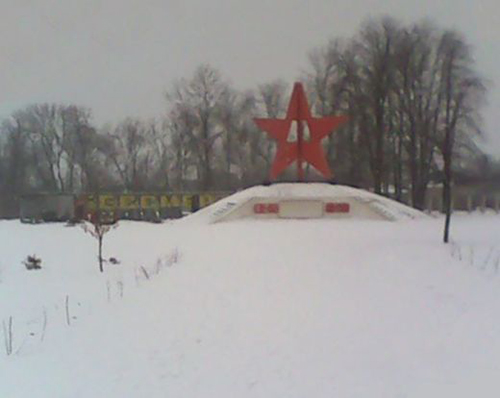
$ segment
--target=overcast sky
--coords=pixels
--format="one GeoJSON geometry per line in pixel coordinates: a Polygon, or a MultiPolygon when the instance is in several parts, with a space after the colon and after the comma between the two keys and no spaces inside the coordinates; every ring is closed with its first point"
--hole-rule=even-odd
{"type": "Polygon", "coordinates": [[[500,52],[500,1],[494,0],[252,0],[0,0],[0,118],[16,109],[33,102],[71,102],[91,107],[96,123],[115,122],[127,116],[156,117],[166,109],[163,93],[176,78],[188,77],[199,63],[207,62],[218,68],[237,88],[246,89],[276,78],[282,78],[292,83],[307,65],[307,55],[310,50],[324,44],[331,38],[352,36],[366,18],[387,15],[409,22],[427,17],[433,19],[441,28],[455,28],[463,32],[474,48],[478,71],[490,80],[489,105],[485,112],[486,128],[495,152],[500,154],[500,135],[497,131],[496,115],[500,105],[500,69],[497,62],[500,52]]]}

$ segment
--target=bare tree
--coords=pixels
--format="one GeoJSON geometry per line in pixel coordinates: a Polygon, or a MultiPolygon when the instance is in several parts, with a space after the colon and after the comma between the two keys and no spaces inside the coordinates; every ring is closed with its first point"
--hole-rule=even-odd
{"type": "Polygon", "coordinates": [[[326,47],[316,49],[312,51],[309,57],[311,69],[306,75],[310,93],[311,102],[316,113],[323,116],[339,114],[346,114],[350,116],[350,122],[329,136],[326,142],[326,154],[333,168],[336,181],[352,184],[362,185],[362,174],[364,157],[360,150],[360,125],[363,119],[364,106],[360,106],[362,97],[361,70],[357,55],[352,41],[340,40],[333,40],[328,43],[326,47]]]}
{"type": "Polygon", "coordinates": [[[171,170],[172,181],[176,188],[182,190],[186,189],[186,180],[190,177],[189,170],[191,166],[196,166],[196,153],[197,147],[195,142],[195,138],[192,132],[195,130],[197,124],[195,115],[191,111],[187,104],[175,103],[169,114],[169,118],[165,122],[166,128],[170,131],[171,141],[171,148],[173,160],[173,164],[171,170]]]}
{"type": "Polygon", "coordinates": [[[30,175],[32,172],[32,164],[30,155],[29,142],[27,134],[21,125],[20,120],[14,117],[11,117],[3,122],[0,128],[0,212],[3,217],[17,217],[18,201],[20,195],[30,190],[30,175]]]}
{"type": "Polygon", "coordinates": [[[355,42],[355,46],[362,64],[361,69],[362,98],[358,99],[363,105],[366,114],[363,118],[365,131],[362,135],[368,155],[371,172],[373,176],[373,185],[375,192],[380,193],[384,192],[387,169],[386,158],[387,146],[389,100],[394,81],[394,53],[399,30],[398,25],[393,19],[385,18],[380,21],[370,21],[362,28],[355,42]]]}
{"type": "Polygon", "coordinates": [[[109,159],[117,171],[123,187],[129,191],[140,191],[147,188],[148,182],[153,164],[153,147],[152,142],[147,142],[153,126],[147,124],[137,119],[131,119],[129,118],[118,125],[110,136],[113,141],[110,152],[108,154],[109,159]]]}
{"type": "MultiPolygon", "coordinates": [[[[189,136],[189,145],[196,163],[198,178],[201,189],[210,189],[213,183],[213,163],[215,156],[215,144],[222,134],[222,130],[220,126],[220,105],[229,88],[228,84],[223,80],[219,72],[209,65],[201,65],[196,70],[192,78],[188,80],[181,80],[176,83],[171,91],[167,92],[167,99],[173,112],[183,118],[189,118],[190,127],[195,128],[182,131],[189,136]]],[[[185,124],[185,120],[180,121],[185,124]]]]}
{"type": "Polygon", "coordinates": [[[97,182],[99,168],[96,155],[99,151],[100,145],[99,136],[90,122],[90,110],[73,105],[36,104],[14,113],[13,118],[20,129],[22,129],[29,140],[28,148],[32,162],[35,166],[32,171],[35,175],[35,186],[46,191],[61,192],[67,191],[72,192],[76,189],[75,176],[80,175],[80,188],[84,189],[94,186],[97,182]]]}
{"type": "Polygon", "coordinates": [[[252,93],[239,93],[234,90],[228,90],[222,100],[220,107],[220,123],[222,130],[222,140],[223,164],[225,180],[223,185],[218,184],[219,188],[228,189],[235,189],[242,183],[254,182],[257,173],[252,172],[252,169],[257,169],[256,158],[256,153],[252,151],[255,140],[259,138],[255,131],[254,125],[252,117],[256,109],[256,100],[252,93]]]}
{"type": "Polygon", "coordinates": [[[170,145],[171,141],[170,132],[166,123],[158,123],[155,121],[151,121],[148,123],[147,134],[147,143],[151,148],[150,154],[152,169],[149,174],[155,183],[151,183],[150,185],[160,189],[165,189],[170,188],[170,178],[171,156],[170,145]]]}
{"type": "Polygon", "coordinates": [[[396,131],[393,135],[394,145],[394,169],[395,181],[402,185],[402,162],[407,159],[412,205],[417,208],[424,209],[426,191],[430,180],[437,140],[438,121],[442,105],[442,97],[438,89],[439,79],[437,68],[438,61],[435,42],[435,29],[427,23],[421,23],[407,29],[402,30],[395,58],[396,84],[394,85],[395,127],[396,131]]]}
{"type": "Polygon", "coordinates": [[[103,248],[104,236],[112,229],[116,228],[118,225],[116,221],[106,223],[102,218],[100,213],[98,212],[93,214],[90,222],[85,222],[82,226],[83,230],[88,233],[97,240],[98,246],[98,262],[100,273],[104,272],[104,267],[103,248]]]}
{"type": "Polygon", "coordinates": [[[44,189],[56,192],[64,190],[64,182],[62,179],[62,155],[64,151],[62,144],[61,130],[60,132],[56,125],[57,111],[57,106],[53,104],[42,104],[40,105],[33,105],[26,108],[15,113],[15,117],[22,129],[26,132],[30,142],[32,153],[37,165],[34,171],[38,175],[38,179],[44,189]]]}
{"type": "Polygon", "coordinates": [[[462,37],[455,31],[445,31],[442,36],[439,45],[439,51],[441,70],[441,83],[440,88],[444,101],[444,113],[441,124],[442,136],[440,149],[444,160],[443,181],[443,210],[446,216],[443,238],[445,243],[449,242],[449,235],[452,207],[453,166],[454,154],[457,139],[461,139],[460,135],[468,135],[478,133],[478,108],[484,96],[485,88],[483,81],[472,69],[473,61],[469,48],[462,37]]]}
{"type": "Polygon", "coordinates": [[[29,157],[28,139],[26,131],[22,127],[20,119],[14,116],[4,122],[1,127],[0,146],[2,162],[1,169],[2,178],[0,180],[0,188],[2,192],[14,195],[20,194],[26,190],[28,186],[29,166],[30,166],[29,157]]]}
{"type": "MultiPolygon", "coordinates": [[[[258,114],[268,118],[280,118],[285,116],[288,100],[289,85],[284,80],[276,80],[259,85],[257,92],[256,99],[257,110],[258,114]]],[[[255,159],[258,157],[264,161],[266,170],[270,169],[273,157],[276,149],[274,141],[269,139],[265,133],[257,129],[257,133],[251,136],[252,143],[250,147],[252,152],[251,156],[255,159]]]]}

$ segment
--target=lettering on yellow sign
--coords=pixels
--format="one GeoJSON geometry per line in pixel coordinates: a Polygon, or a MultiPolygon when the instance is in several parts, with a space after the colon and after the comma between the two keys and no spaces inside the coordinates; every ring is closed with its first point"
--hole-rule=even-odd
{"type": "Polygon", "coordinates": [[[166,208],[170,207],[170,200],[168,196],[169,195],[161,195],[160,198],[160,207],[162,208],[166,208]]]}
{"type": "Polygon", "coordinates": [[[194,195],[186,194],[182,196],[182,201],[183,209],[187,210],[191,210],[192,209],[193,201],[193,196],[194,195]]]}
{"type": "Polygon", "coordinates": [[[182,202],[181,203],[181,199],[179,195],[162,195],[160,199],[161,207],[163,208],[180,207],[182,202]]]}
{"type": "Polygon", "coordinates": [[[207,206],[216,201],[216,199],[215,195],[211,194],[201,194],[200,197],[200,207],[204,207],[207,206]]]}
{"type": "Polygon", "coordinates": [[[158,209],[159,207],[159,202],[156,196],[150,195],[144,195],[140,197],[141,208],[144,209],[158,209]]]}
{"type": "Polygon", "coordinates": [[[129,210],[138,209],[139,207],[139,199],[137,196],[131,195],[121,195],[119,199],[119,208],[125,210],[129,210]]]}
{"type": "Polygon", "coordinates": [[[149,209],[159,210],[160,208],[164,209],[169,208],[179,208],[188,211],[208,206],[224,196],[217,193],[179,193],[175,194],[164,194],[160,195],[150,194],[123,194],[119,195],[107,194],[96,195],[90,194],[82,197],[85,203],[85,206],[88,211],[95,211],[99,209],[105,211],[149,209]]]}
{"type": "Polygon", "coordinates": [[[117,201],[115,196],[113,195],[99,195],[99,208],[103,210],[114,210],[117,206],[117,201]]]}
{"type": "Polygon", "coordinates": [[[86,206],[88,210],[96,210],[97,208],[97,200],[95,196],[93,195],[87,195],[85,198],[85,206],[86,206]]]}

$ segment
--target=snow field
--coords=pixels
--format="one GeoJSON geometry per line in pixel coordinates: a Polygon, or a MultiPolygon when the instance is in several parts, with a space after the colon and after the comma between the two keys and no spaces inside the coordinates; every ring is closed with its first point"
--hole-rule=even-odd
{"type": "Polygon", "coordinates": [[[28,226],[13,222],[0,222],[0,320],[13,315],[16,353],[7,357],[0,347],[0,397],[318,397],[444,397],[494,396],[499,387],[500,323],[500,287],[495,268],[496,255],[500,255],[500,216],[456,216],[453,221],[454,245],[441,245],[441,219],[396,222],[349,220],[291,220],[241,221],[210,225],[187,219],[161,225],[125,223],[105,237],[105,254],[121,259],[121,265],[108,265],[104,276],[97,272],[96,242],[77,227],[69,228],[59,224],[28,226]],[[43,259],[43,270],[27,272],[21,264],[26,255],[35,253],[43,259]],[[47,310],[48,320],[43,343],[40,338],[43,307],[47,310]],[[70,296],[72,323],[67,326],[64,299],[70,296]],[[34,331],[35,336],[24,337],[25,331],[34,331]],[[144,266],[150,279],[140,269],[144,266]]]}

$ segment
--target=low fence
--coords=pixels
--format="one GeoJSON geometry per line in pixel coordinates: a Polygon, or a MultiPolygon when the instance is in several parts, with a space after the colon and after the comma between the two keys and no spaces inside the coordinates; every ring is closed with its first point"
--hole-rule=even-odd
{"type": "Polygon", "coordinates": [[[67,221],[75,218],[74,209],[74,196],[61,194],[53,195],[36,194],[34,195],[30,195],[22,196],[19,201],[19,218],[24,222],[31,222],[44,221],[48,222],[61,221],[67,221]]]}
{"type": "MultiPolygon", "coordinates": [[[[500,192],[484,192],[458,188],[453,191],[452,198],[452,208],[457,211],[464,211],[468,212],[492,210],[496,212],[500,212],[500,192]]],[[[434,190],[430,190],[426,197],[426,203],[425,210],[430,211],[442,211],[443,206],[442,193],[442,189],[438,189],[434,190]]]]}
{"type": "Polygon", "coordinates": [[[19,218],[19,198],[13,195],[5,194],[0,194],[0,219],[14,219],[19,218]]]}

